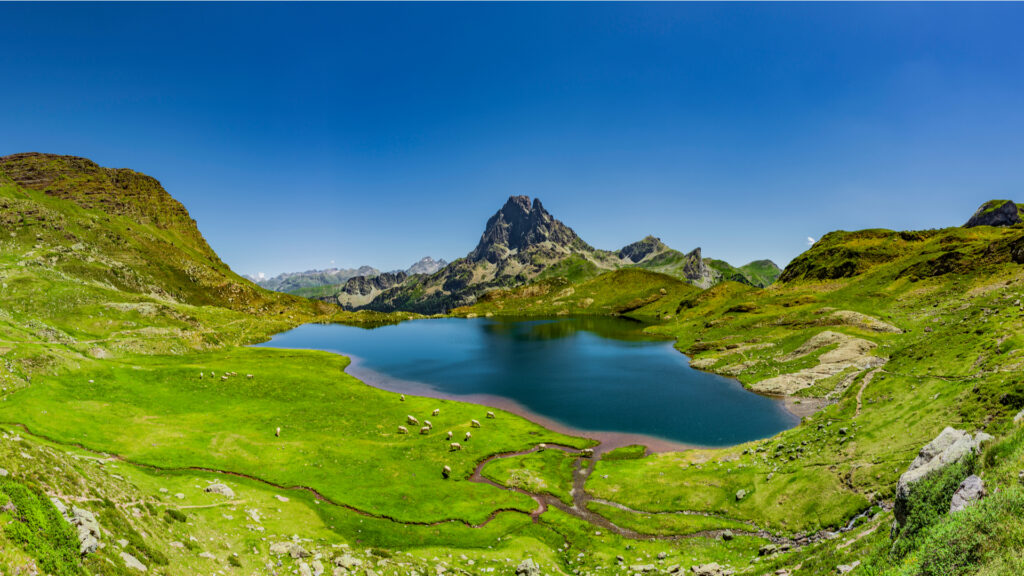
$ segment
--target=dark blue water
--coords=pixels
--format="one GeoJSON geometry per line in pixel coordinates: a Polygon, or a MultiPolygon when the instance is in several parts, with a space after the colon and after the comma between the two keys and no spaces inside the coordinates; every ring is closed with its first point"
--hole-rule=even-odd
{"type": "MultiPolygon", "coordinates": [[[[445,319],[420,320],[372,329],[335,325],[306,325],[278,335],[262,346],[327,350],[354,356],[359,359],[359,369],[369,369],[391,380],[425,384],[443,395],[491,395],[511,399],[533,412],[574,429],[649,435],[687,444],[721,446],[766,437],[795,425],[798,420],[777,400],[746,391],[737,381],[691,369],[685,356],[674,349],[671,342],[642,334],[643,324],[623,318],[563,318],[548,320],[445,319]]],[[[423,386],[408,392],[423,393],[423,386]]]]}

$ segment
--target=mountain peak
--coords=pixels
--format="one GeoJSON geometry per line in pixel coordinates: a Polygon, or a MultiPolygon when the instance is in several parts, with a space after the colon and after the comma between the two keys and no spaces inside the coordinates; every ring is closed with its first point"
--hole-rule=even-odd
{"type": "Polygon", "coordinates": [[[488,220],[480,241],[469,257],[473,261],[485,260],[496,263],[522,250],[545,243],[550,243],[568,250],[578,246],[585,246],[572,229],[553,217],[546,211],[538,198],[533,199],[532,204],[529,196],[517,195],[509,198],[501,209],[488,220]]]}
{"type": "Polygon", "coordinates": [[[659,238],[649,235],[641,240],[630,244],[619,250],[618,256],[623,259],[627,259],[633,263],[637,263],[651,255],[665,251],[669,248],[659,238]]]}

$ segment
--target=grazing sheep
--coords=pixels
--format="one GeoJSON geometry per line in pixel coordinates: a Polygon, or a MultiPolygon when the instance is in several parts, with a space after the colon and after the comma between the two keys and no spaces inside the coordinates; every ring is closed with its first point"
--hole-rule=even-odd
{"type": "Polygon", "coordinates": [[[281,428],[279,427],[277,427],[275,431],[275,437],[280,437],[281,428]]]}
{"type": "Polygon", "coordinates": [[[221,379],[222,381],[226,381],[228,380],[228,376],[224,375],[226,376],[222,376],[221,379]]]}
{"type": "Polygon", "coordinates": [[[433,410],[432,415],[433,416],[438,416],[440,412],[440,410],[441,409],[437,408],[433,410]]]}
{"type": "Polygon", "coordinates": [[[594,450],[589,448],[585,449],[584,449],[580,452],[580,456],[584,458],[593,458],[594,454],[594,450]]]}
{"type": "Polygon", "coordinates": [[[398,433],[401,434],[408,434],[408,429],[404,426],[398,426],[398,433]]]}
{"type": "Polygon", "coordinates": [[[216,372],[212,371],[211,370],[211,375],[212,377],[216,377],[216,372]]]}
{"type": "Polygon", "coordinates": [[[249,379],[253,379],[254,376],[252,374],[248,374],[245,376],[249,379]]]}
{"type": "Polygon", "coordinates": [[[407,415],[407,422],[411,425],[419,425],[419,421],[413,416],[411,415],[407,415]]]}
{"type": "Polygon", "coordinates": [[[429,428],[432,428],[432,424],[429,420],[425,420],[424,423],[425,426],[429,428]]]}
{"type": "Polygon", "coordinates": [[[489,419],[494,419],[495,417],[495,416],[494,412],[490,411],[489,410],[486,414],[486,417],[489,419]]]}
{"type": "Polygon", "coordinates": [[[425,426],[420,428],[420,434],[422,434],[424,435],[429,433],[430,429],[430,427],[425,426]]]}
{"type": "Polygon", "coordinates": [[[405,401],[405,397],[404,394],[401,394],[400,397],[400,401],[404,402],[405,401]]]}
{"type": "Polygon", "coordinates": [[[450,446],[450,450],[453,451],[458,451],[462,449],[462,448],[461,444],[457,443],[451,443],[450,446]]]}
{"type": "Polygon", "coordinates": [[[480,428],[481,426],[480,422],[479,421],[474,419],[475,420],[471,420],[471,426],[475,428],[480,428]]]}
{"type": "Polygon", "coordinates": [[[465,441],[469,441],[471,438],[471,432],[467,431],[465,435],[465,441]]]}
{"type": "Polygon", "coordinates": [[[204,378],[204,373],[202,372],[201,371],[199,376],[201,380],[202,379],[204,378]]]}
{"type": "Polygon", "coordinates": [[[447,439],[450,440],[451,440],[453,436],[453,432],[452,431],[448,431],[447,434],[447,439]]]}
{"type": "Polygon", "coordinates": [[[450,477],[451,473],[451,469],[449,466],[445,465],[443,468],[442,472],[442,476],[446,479],[450,477]]]}

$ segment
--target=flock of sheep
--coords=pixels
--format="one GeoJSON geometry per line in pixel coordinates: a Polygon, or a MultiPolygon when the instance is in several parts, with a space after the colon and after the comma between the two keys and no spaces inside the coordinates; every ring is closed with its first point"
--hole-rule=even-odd
{"type": "MultiPolygon", "coordinates": [[[[429,420],[424,420],[423,425],[420,429],[420,434],[424,435],[428,434],[432,431],[433,425],[429,420]]],[[[419,420],[412,415],[406,415],[407,424],[414,426],[420,426],[419,420]]],[[[462,445],[458,442],[450,442],[449,447],[449,451],[458,451],[462,449],[462,445]]],[[[397,430],[398,434],[409,434],[409,429],[403,425],[398,425],[397,430]]],[[[451,473],[450,467],[446,465],[443,468],[442,474],[444,478],[449,478],[451,473]]],[[[481,423],[475,419],[470,420],[472,428],[481,428],[481,423]]],[[[486,418],[493,419],[496,417],[493,411],[486,411],[486,418]]],[[[454,435],[453,431],[447,431],[446,436],[447,441],[451,441],[454,435]]],[[[469,441],[472,437],[472,433],[467,430],[463,441],[469,441]]],[[[440,408],[435,408],[431,413],[434,418],[440,414],[440,408]]],[[[400,396],[400,401],[404,402],[405,398],[404,394],[400,396]]]]}
{"type": "MultiPolygon", "coordinates": [[[[420,429],[420,434],[423,435],[429,434],[434,425],[428,420],[424,420],[423,425],[420,429]]],[[[414,426],[420,426],[419,420],[412,415],[407,415],[406,419],[408,424],[414,426]]],[[[462,445],[458,442],[451,442],[449,445],[449,451],[458,451],[462,449],[462,445]]],[[[224,372],[221,377],[221,381],[226,381],[233,376],[237,376],[237,372],[224,372]]],[[[443,478],[449,478],[451,473],[451,468],[447,465],[443,467],[443,478]]],[[[406,426],[400,425],[397,430],[399,434],[408,434],[409,430],[406,426]]],[[[481,424],[478,420],[472,419],[470,425],[474,428],[481,428],[481,424]]],[[[486,418],[493,419],[496,417],[494,411],[486,411],[486,418]]],[[[469,441],[472,437],[472,433],[467,430],[463,441],[469,441]]],[[[453,437],[453,431],[448,431],[446,435],[447,440],[451,441],[453,437]]],[[[440,408],[435,408],[431,415],[435,417],[440,414],[440,408]]],[[[281,431],[281,427],[276,427],[275,432],[275,437],[280,437],[281,431]]],[[[217,378],[216,372],[210,371],[211,378],[217,378]]],[[[246,374],[246,379],[254,379],[253,374],[246,374]]],[[[205,373],[200,371],[199,378],[205,379],[205,373]]],[[[405,401],[405,397],[403,393],[400,397],[400,401],[405,401]]]]}

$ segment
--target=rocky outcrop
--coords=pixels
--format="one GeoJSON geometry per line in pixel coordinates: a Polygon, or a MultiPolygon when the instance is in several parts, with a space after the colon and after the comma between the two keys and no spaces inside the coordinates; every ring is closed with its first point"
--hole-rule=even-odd
{"type": "Polygon", "coordinates": [[[872,350],[877,347],[876,343],[867,340],[832,331],[823,331],[809,339],[795,351],[778,359],[783,362],[791,361],[805,356],[825,347],[835,345],[835,348],[820,355],[816,366],[803,369],[793,373],[772,377],[750,385],[750,389],[760,393],[789,395],[814,385],[819,381],[836,375],[851,367],[861,371],[882,365],[886,360],[871,354],[872,350]]]}
{"type": "Polygon", "coordinates": [[[981,206],[964,225],[965,228],[980,226],[995,226],[999,227],[1010,226],[1022,222],[1017,205],[1012,200],[991,200],[981,206]]]}
{"type": "Polygon", "coordinates": [[[541,570],[538,564],[532,559],[525,559],[516,567],[516,576],[541,576],[541,570]]]}
{"type": "Polygon", "coordinates": [[[51,498],[51,502],[68,523],[75,527],[80,546],[79,553],[83,556],[95,552],[100,546],[101,531],[99,523],[92,512],[75,506],[69,508],[56,498],[51,498]]]}
{"type": "Polygon", "coordinates": [[[975,475],[971,475],[960,484],[951,501],[950,513],[958,512],[972,505],[981,499],[986,495],[986,491],[984,483],[981,478],[975,475]]]}
{"type": "Polygon", "coordinates": [[[691,566],[691,571],[694,576],[730,576],[734,574],[734,571],[723,567],[716,563],[709,563],[706,564],[691,566]]]}
{"type": "Polygon", "coordinates": [[[396,272],[389,272],[370,277],[366,276],[359,276],[349,279],[342,288],[340,292],[343,294],[356,295],[367,295],[380,292],[401,284],[408,278],[407,274],[401,270],[396,272]]]}
{"type": "Polygon", "coordinates": [[[970,454],[979,452],[980,440],[965,431],[946,427],[937,437],[923,447],[906,472],[900,476],[897,486],[894,510],[897,524],[901,526],[905,523],[909,498],[915,484],[927,476],[948,466],[959,462],[970,454]]]}
{"type": "Polygon", "coordinates": [[[269,550],[272,555],[288,555],[294,559],[305,558],[310,556],[310,553],[300,545],[294,542],[287,541],[283,542],[271,543],[269,550]]]}

